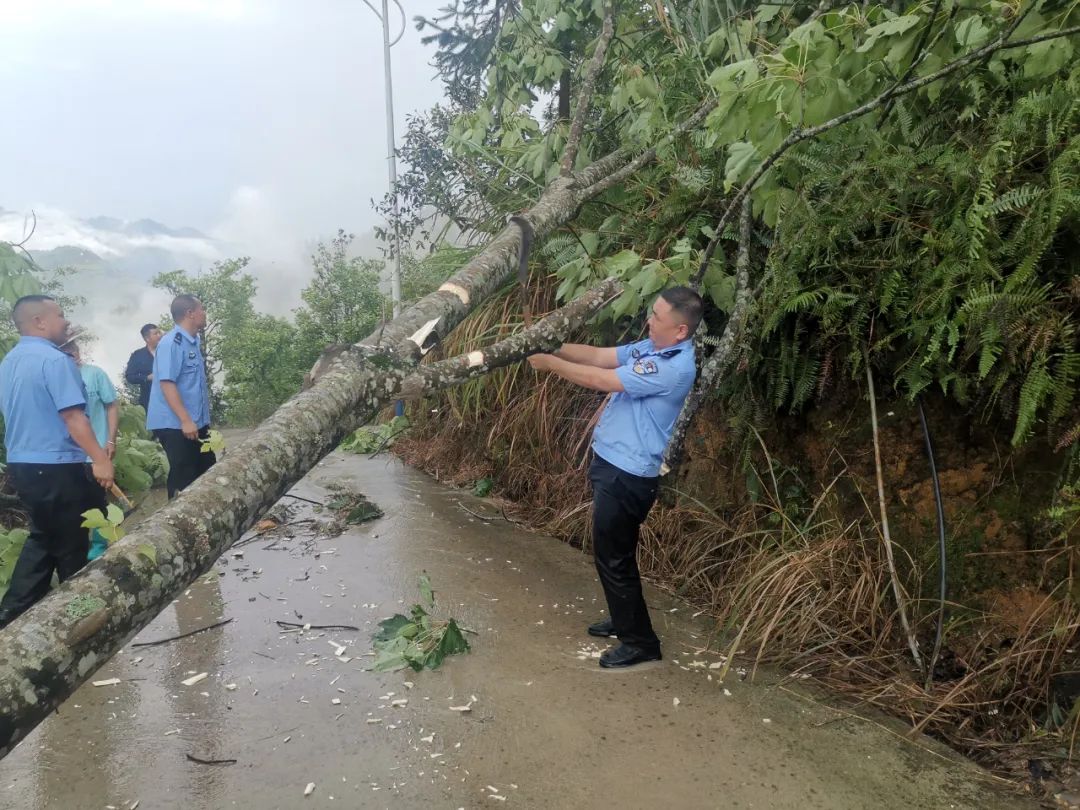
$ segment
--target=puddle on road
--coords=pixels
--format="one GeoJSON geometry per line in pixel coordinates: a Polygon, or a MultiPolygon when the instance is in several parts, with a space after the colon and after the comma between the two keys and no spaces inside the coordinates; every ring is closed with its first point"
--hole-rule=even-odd
{"type": "MultiPolygon", "coordinates": [[[[1017,808],[1021,800],[993,792],[974,767],[949,756],[918,749],[868,722],[839,720],[825,707],[764,686],[743,683],[735,670],[719,683],[720,655],[695,652],[705,635],[678,604],[653,595],[654,618],[665,644],[665,662],[623,672],[602,672],[595,661],[603,647],[583,629],[602,614],[600,592],[589,559],[564,544],[519,530],[493,514],[489,506],[389,460],[334,454],[292,491],[303,498],[324,502],[333,483],[366,493],[387,515],[333,537],[314,537],[302,523],[233,549],[133,641],[161,640],[230,619],[220,627],[159,646],[128,646],[92,678],[120,680],[113,686],[84,686],[0,764],[0,805],[12,808],[226,808],[594,807],[929,808],[1017,808]],[[437,671],[371,673],[370,638],[380,620],[417,602],[417,576],[427,571],[444,612],[477,631],[470,654],[452,657],[437,671]],[[275,622],[359,628],[307,631],[275,622]]],[[[290,521],[328,518],[303,501],[285,498],[290,521]]]]}

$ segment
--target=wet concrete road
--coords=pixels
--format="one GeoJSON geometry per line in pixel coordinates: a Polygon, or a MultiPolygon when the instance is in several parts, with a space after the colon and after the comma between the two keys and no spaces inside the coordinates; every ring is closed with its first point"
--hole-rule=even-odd
{"type": "MultiPolygon", "coordinates": [[[[844,716],[803,696],[730,674],[719,683],[716,654],[699,653],[705,627],[685,607],[655,594],[650,599],[666,660],[625,672],[602,672],[594,659],[601,648],[583,629],[603,611],[589,559],[557,541],[523,532],[497,518],[486,524],[461,509],[485,510],[485,503],[446,489],[395,462],[334,454],[292,491],[317,502],[328,499],[327,484],[342,483],[370,496],[388,515],[337,537],[312,540],[298,524],[293,539],[262,538],[229,555],[138,636],[136,642],[165,638],[230,618],[225,626],[161,646],[125,647],[93,680],[120,679],[116,686],[84,686],[0,764],[0,807],[9,808],[252,808],[461,808],[511,806],[534,808],[1019,808],[1021,799],[1000,792],[977,769],[923,740],[917,747],[874,723],[844,716]],[[379,620],[417,601],[417,576],[427,570],[443,609],[477,632],[471,654],[451,658],[437,671],[389,673],[368,672],[371,634],[379,620]],[[356,625],[361,631],[283,631],[274,620],[299,622],[356,625]],[[206,760],[236,759],[235,764],[207,765],[187,760],[188,754],[206,760]],[[205,671],[208,677],[188,687],[181,681],[205,671]],[[450,709],[471,704],[468,714],[450,709]]],[[[311,517],[311,506],[286,498],[297,510],[292,519],[311,517]]]]}

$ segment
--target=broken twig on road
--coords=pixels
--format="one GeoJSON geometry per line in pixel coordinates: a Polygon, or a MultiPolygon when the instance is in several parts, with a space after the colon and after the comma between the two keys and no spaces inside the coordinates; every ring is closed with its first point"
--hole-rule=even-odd
{"type": "Polygon", "coordinates": [[[185,755],[187,760],[198,764],[207,765],[230,765],[238,763],[236,759],[205,759],[186,753],[185,755]]]}
{"type": "Polygon", "coordinates": [[[132,647],[146,647],[162,645],[167,643],[185,638],[228,624],[234,620],[231,617],[222,621],[191,631],[178,635],[153,641],[145,642],[136,642],[129,645],[132,647]]]}

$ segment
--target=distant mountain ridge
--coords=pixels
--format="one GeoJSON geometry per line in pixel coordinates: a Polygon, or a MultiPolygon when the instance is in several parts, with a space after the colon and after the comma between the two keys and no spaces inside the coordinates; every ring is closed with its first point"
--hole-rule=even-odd
{"type": "Polygon", "coordinates": [[[95,253],[87,249],[71,245],[64,245],[50,250],[36,251],[31,251],[31,254],[38,265],[47,270],[53,270],[63,267],[72,267],[78,269],[87,269],[105,266],[107,262],[95,253]]]}
{"type": "Polygon", "coordinates": [[[149,218],[145,218],[134,221],[126,221],[106,216],[96,216],[81,220],[86,224],[96,229],[118,233],[130,236],[168,236],[179,238],[210,239],[199,230],[190,227],[172,228],[149,218]]]}
{"type": "MultiPolygon", "coordinates": [[[[98,271],[117,279],[126,278],[148,282],[158,273],[181,269],[196,271],[207,267],[232,251],[218,240],[193,227],[172,227],[150,218],[127,220],[104,215],[81,218],[50,209],[37,211],[35,231],[26,246],[36,262],[49,271],[67,266],[83,272],[98,271]]],[[[0,208],[0,239],[17,240],[25,237],[28,224],[24,214],[0,208]]]]}

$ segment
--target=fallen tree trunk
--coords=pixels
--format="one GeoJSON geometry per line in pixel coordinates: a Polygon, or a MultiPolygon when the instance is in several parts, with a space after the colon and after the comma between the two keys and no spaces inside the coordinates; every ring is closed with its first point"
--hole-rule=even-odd
{"type": "MultiPolygon", "coordinates": [[[[440,290],[387,326],[392,346],[382,350],[375,339],[366,350],[342,353],[310,388],[289,400],[211,470],[101,557],[54,591],[0,633],[0,756],[5,754],[199,575],[205,572],[246,529],[349,433],[398,396],[404,380],[413,376],[417,396],[471,378],[467,359],[451,361],[457,373],[437,372],[437,381],[424,376],[414,363],[420,352],[416,342],[398,340],[414,323],[435,321],[447,332],[507,276],[516,259],[516,247],[506,232],[440,290]]],[[[585,305],[571,306],[573,318],[556,313],[534,326],[531,335],[487,355],[481,364],[486,371],[558,345],[559,338],[602,305],[618,285],[610,280],[585,296],[585,305]]],[[[532,213],[538,233],[544,234],[566,221],[578,206],[570,183],[560,179],[532,213]]]]}

